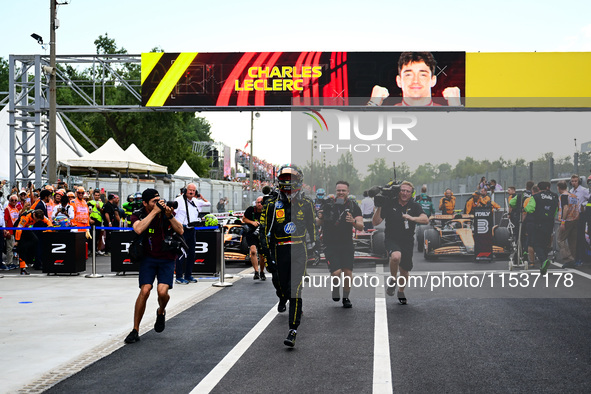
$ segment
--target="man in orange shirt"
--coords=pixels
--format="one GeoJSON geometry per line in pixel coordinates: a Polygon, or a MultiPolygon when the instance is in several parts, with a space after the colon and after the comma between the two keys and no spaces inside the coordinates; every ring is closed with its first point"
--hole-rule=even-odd
{"type": "MultiPolygon", "coordinates": [[[[73,207],[74,211],[74,217],[71,224],[75,227],[89,227],[89,208],[87,202],[83,198],[85,191],[83,187],[78,187],[76,191],[76,198],[70,203],[73,207]]],[[[78,230],[82,232],[87,230],[78,230]]]]}

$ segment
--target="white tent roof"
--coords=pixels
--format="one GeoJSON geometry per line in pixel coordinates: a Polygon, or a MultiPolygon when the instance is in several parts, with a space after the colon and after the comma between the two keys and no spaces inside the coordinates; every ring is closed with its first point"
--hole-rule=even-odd
{"type": "Polygon", "coordinates": [[[146,168],[152,172],[159,172],[166,173],[168,172],[167,167],[155,163],[145,156],[133,142],[124,152],[128,160],[132,161],[137,164],[146,166],[146,168]]]}
{"type": "Polygon", "coordinates": [[[191,168],[185,160],[174,175],[176,177],[187,178],[198,179],[200,178],[191,168]]]}
{"type": "Polygon", "coordinates": [[[117,144],[112,137],[107,142],[92,153],[82,157],[66,160],[65,163],[73,167],[90,167],[98,169],[108,169],[126,171],[135,171],[167,172],[167,167],[156,164],[148,159],[132,144],[135,149],[125,151],[117,144]]]}
{"type": "MultiPolygon", "coordinates": [[[[56,125],[57,137],[56,151],[57,157],[57,161],[65,162],[69,159],[87,155],[88,153],[70,134],[68,130],[65,126],[59,112],[57,115],[58,121],[56,125]]],[[[9,152],[10,146],[9,124],[8,104],[0,112],[0,179],[9,179],[9,166],[10,156],[9,152]]]]}

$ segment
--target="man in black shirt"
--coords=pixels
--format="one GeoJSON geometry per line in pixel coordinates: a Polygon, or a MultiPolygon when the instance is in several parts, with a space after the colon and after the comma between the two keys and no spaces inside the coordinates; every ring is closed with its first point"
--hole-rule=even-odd
{"type": "MultiPolygon", "coordinates": [[[[103,225],[106,227],[119,227],[120,223],[120,219],[118,207],[119,197],[113,194],[108,194],[108,202],[104,205],[103,212],[103,225]]],[[[112,231],[108,230],[110,231],[106,231],[105,238],[105,254],[108,255],[111,249],[111,241],[112,231]]]]}
{"type": "Polygon", "coordinates": [[[263,196],[259,196],[256,200],[255,205],[247,208],[243,215],[242,222],[246,224],[248,228],[248,230],[245,235],[249,250],[251,263],[254,269],[254,280],[260,279],[264,281],[266,278],[264,271],[263,255],[257,252],[260,247],[259,230],[260,222],[260,218],[263,208],[263,196]],[[260,268],[260,275],[259,272],[259,266],[260,268]]]}
{"type": "Polygon", "coordinates": [[[413,201],[412,196],[415,187],[409,181],[403,181],[400,186],[400,190],[397,198],[392,201],[388,200],[382,207],[382,199],[376,199],[376,210],[373,217],[373,225],[378,226],[384,218],[386,222],[385,233],[385,247],[388,254],[391,275],[387,282],[387,294],[393,297],[398,279],[398,270],[405,280],[400,282],[398,293],[399,302],[404,305],[407,301],[405,297],[404,290],[409,278],[409,273],[413,267],[412,259],[414,243],[414,236],[416,224],[426,224],[430,221],[419,203],[413,201]]]}
{"type": "Polygon", "coordinates": [[[343,308],[351,308],[352,304],[349,298],[354,260],[354,249],[352,233],[352,228],[362,231],[364,226],[362,213],[357,203],[349,199],[349,182],[339,180],[336,184],[336,192],[335,201],[326,203],[318,213],[317,225],[323,226],[324,234],[325,253],[331,274],[332,299],[337,303],[340,299],[340,287],[336,283],[343,283],[343,308]],[[334,279],[341,277],[340,282],[334,279]]]}

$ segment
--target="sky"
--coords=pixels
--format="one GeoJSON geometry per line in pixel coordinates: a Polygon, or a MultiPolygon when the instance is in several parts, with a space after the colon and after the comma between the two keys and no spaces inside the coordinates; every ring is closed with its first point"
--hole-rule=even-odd
{"type": "MultiPolygon", "coordinates": [[[[94,40],[106,33],[131,54],[138,54],[158,47],[170,52],[320,51],[391,51],[414,50],[484,52],[514,52],[591,51],[591,2],[579,0],[549,1],[500,1],[490,2],[449,0],[445,1],[347,1],[249,2],[229,0],[216,2],[206,2],[182,0],[101,0],[58,0],[70,4],[58,6],[57,55],[90,54],[95,52],[94,40]]],[[[29,36],[35,32],[49,42],[49,14],[50,0],[0,0],[4,36],[0,43],[0,57],[8,58],[9,54],[50,54],[29,36]]],[[[530,161],[549,151],[555,151],[557,156],[573,155],[575,137],[580,143],[591,139],[588,125],[578,123],[564,129],[560,139],[542,138],[536,141],[536,149],[515,149],[522,144],[519,135],[512,134],[514,145],[491,138],[489,148],[474,154],[476,158],[496,159],[501,153],[505,157],[522,157],[530,161]]],[[[278,149],[278,136],[290,130],[290,117],[288,113],[264,112],[254,123],[254,155],[277,164],[287,162],[286,149],[278,149]]],[[[250,138],[250,112],[201,112],[211,122],[213,138],[241,150],[250,138]]],[[[407,160],[413,169],[422,162],[455,164],[460,157],[439,154],[434,149],[428,158],[415,155],[407,160]]]]}

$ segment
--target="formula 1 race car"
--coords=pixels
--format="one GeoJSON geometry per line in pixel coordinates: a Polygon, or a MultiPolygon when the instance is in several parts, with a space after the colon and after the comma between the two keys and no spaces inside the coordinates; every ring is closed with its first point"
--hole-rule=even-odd
{"type": "MultiPolygon", "coordinates": [[[[429,218],[430,222],[428,225],[418,226],[416,231],[417,247],[419,251],[422,251],[426,260],[434,260],[441,256],[474,256],[474,238],[473,215],[459,214],[457,215],[434,215],[429,218]]],[[[497,225],[493,227],[493,255],[509,254],[511,251],[511,237],[509,228],[497,225]]]]}
{"type": "Polygon", "coordinates": [[[246,241],[244,224],[237,218],[231,218],[223,225],[224,233],[224,256],[225,260],[244,261],[248,264],[250,264],[249,251],[248,245],[246,241]]]}

